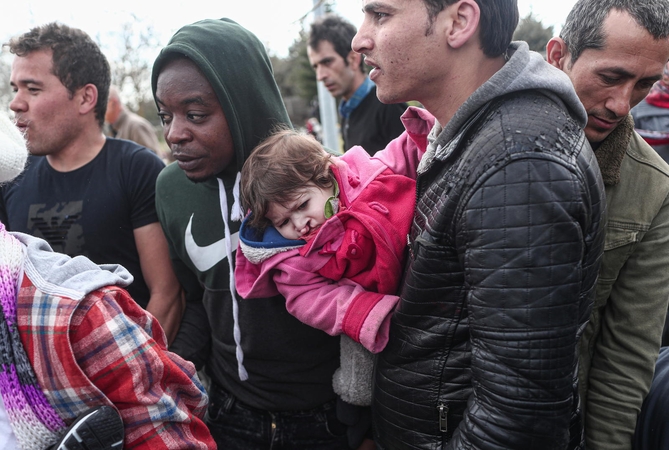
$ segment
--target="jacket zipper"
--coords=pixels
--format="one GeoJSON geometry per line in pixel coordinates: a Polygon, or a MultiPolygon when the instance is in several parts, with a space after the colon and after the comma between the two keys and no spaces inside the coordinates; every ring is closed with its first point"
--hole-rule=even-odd
{"type": "Polygon", "coordinates": [[[448,406],[442,403],[438,405],[439,421],[439,431],[442,433],[447,433],[448,431],[447,417],[448,411],[449,410],[448,406]]]}
{"type": "MultiPolygon", "coordinates": [[[[420,197],[423,195],[425,188],[424,178],[425,174],[417,175],[416,184],[416,195],[414,210],[414,217],[418,209],[419,201],[420,197]]],[[[411,237],[412,230],[412,226],[410,226],[409,231],[406,236],[407,240],[407,245],[409,249],[409,254],[411,261],[415,261],[414,249],[411,237]]]]}

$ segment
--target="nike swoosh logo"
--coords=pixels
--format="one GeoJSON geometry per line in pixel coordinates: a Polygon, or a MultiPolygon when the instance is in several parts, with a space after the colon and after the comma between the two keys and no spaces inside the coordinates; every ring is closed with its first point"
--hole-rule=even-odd
{"type": "MultiPolygon", "coordinates": [[[[227,257],[226,248],[226,239],[224,238],[209,245],[202,247],[196,243],[192,235],[192,223],[194,214],[192,214],[185,231],[185,244],[186,252],[196,268],[201,272],[205,272],[227,257]]],[[[239,233],[237,232],[231,235],[231,248],[233,253],[237,249],[239,238],[239,233]]]]}

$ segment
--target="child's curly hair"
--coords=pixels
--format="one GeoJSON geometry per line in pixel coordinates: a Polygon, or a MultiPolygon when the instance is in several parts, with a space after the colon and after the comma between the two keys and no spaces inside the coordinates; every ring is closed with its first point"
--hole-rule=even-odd
{"type": "Polygon", "coordinates": [[[244,210],[253,213],[247,225],[263,231],[271,222],[265,217],[271,203],[285,204],[293,199],[310,183],[322,189],[331,188],[335,183],[334,176],[329,169],[331,157],[313,137],[290,129],[278,129],[254,149],[242,168],[240,196],[244,210]]]}

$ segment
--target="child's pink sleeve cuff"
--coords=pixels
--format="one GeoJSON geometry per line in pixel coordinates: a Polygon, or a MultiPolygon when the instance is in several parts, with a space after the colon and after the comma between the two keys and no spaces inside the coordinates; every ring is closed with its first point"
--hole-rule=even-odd
{"type": "Polygon", "coordinates": [[[369,292],[363,292],[354,298],[347,310],[342,322],[342,331],[355,341],[360,343],[372,353],[377,353],[384,349],[388,341],[388,333],[391,314],[395,307],[399,299],[397,296],[380,294],[369,292]]]}

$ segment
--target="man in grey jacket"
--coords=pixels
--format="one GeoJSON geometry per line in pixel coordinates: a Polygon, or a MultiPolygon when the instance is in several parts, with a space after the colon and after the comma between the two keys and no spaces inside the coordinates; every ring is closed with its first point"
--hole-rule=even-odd
{"type": "Polygon", "coordinates": [[[579,376],[581,397],[584,410],[587,445],[588,449],[617,450],[631,449],[637,416],[651,383],[669,298],[669,167],[635,131],[630,109],[642,100],[656,81],[660,79],[669,55],[669,2],[665,0],[579,0],[571,11],[559,37],[554,38],[547,44],[547,60],[569,76],[588,114],[585,133],[593,148],[605,183],[608,215],[603,262],[598,281],[595,305],[581,343],[579,376]]]}
{"type": "Polygon", "coordinates": [[[400,301],[391,319],[388,345],[377,357],[373,406],[374,433],[379,449],[498,449],[503,448],[570,449],[583,447],[576,385],[577,343],[591,310],[603,244],[604,188],[594,155],[582,132],[587,116],[568,78],[522,42],[510,43],[519,16],[515,0],[363,0],[365,19],[353,41],[353,49],[364,55],[382,103],[417,100],[438,120],[430,135],[428,149],[418,168],[416,207],[408,244],[410,254],[400,291],[400,301]]]}
{"type": "Polygon", "coordinates": [[[169,156],[160,143],[157,136],[156,131],[148,120],[128,109],[121,99],[119,91],[117,87],[112,85],[109,89],[109,94],[107,108],[105,115],[105,122],[109,136],[119,139],[124,139],[133,141],[147,148],[152,151],[165,161],[169,161],[169,156]]]}

